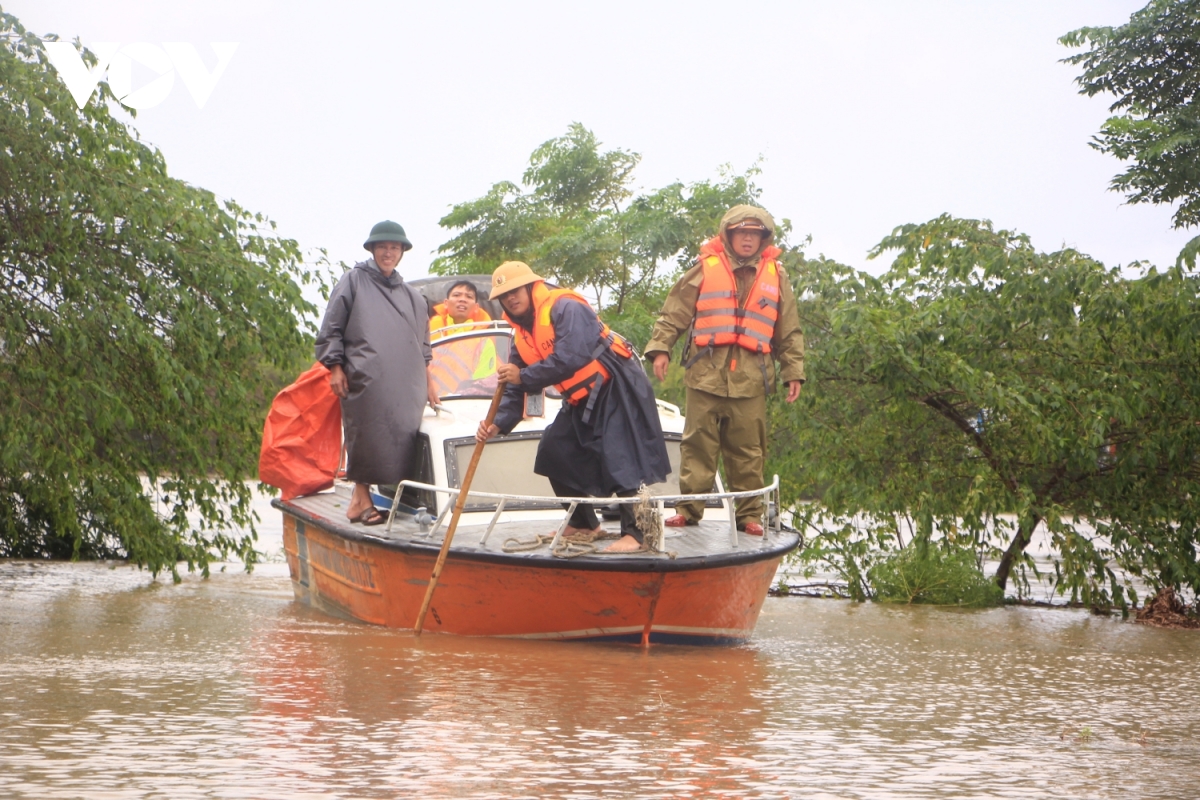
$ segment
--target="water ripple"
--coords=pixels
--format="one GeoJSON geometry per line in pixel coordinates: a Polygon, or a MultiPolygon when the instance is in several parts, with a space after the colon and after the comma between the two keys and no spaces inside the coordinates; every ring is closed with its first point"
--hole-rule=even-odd
{"type": "Polygon", "coordinates": [[[1199,637],[1194,633],[1157,631],[1073,611],[1016,609],[964,612],[790,599],[769,599],[753,645],[730,649],[654,648],[425,637],[336,621],[293,604],[285,567],[266,565],[251,576],[233,571],[173,586],[126,567],[0,562],[0,796],[20,798],[115,798],[568,797],[1036,798],[1190,797],[1200,783],[1199,637]]]}

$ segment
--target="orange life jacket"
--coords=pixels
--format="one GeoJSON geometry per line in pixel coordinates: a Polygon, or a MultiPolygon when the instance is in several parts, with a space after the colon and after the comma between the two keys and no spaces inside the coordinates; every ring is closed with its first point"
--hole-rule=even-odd
{"type": "Polygon", "coordinates": [[[699,256],[703,272],[693,328],[693,343],[697,348],[736,345],[756,353],[770,353],[772,336],[778,318],[781,293],[779,263],[775,260],[782,251],[775,246],[767,246],[761,255],[756,277],[743,306],[739,304],[737,282],[721,239],[716,236],[702,246],[699,256]]]}
{"type": "MultiPolygon", "coordinates": [[[[554,353],[555,333],[551,318],[551,310],[558,299],[567,299],[590,307],[586,299],[572,290],[563,288],[549,289],[543,281],[537,281],[530,285],[533,310],[533,330],[529,332],[512,320],[506,311],[504,317],[514,329],[514,342],[523,361],[528,365],[535,364],[554,353]]],[[[612,376],[597,357],[610,347],[618,355],[624,358],[631,358],[632,350],[622,338],[601,322],[601,333],[591,361],[572,376],[555,387],[570,404],[575,405],[602,386],[612,376]]]]}
{"type": "Polygon", "coordinates": [[[472,313],[468,321],[464,323],[456,323],[449,313],[445,301],[433,307],[435,314],[430,320],[431,340],[435,340],[451,334],[473,329],[473,327],[468,327],[468,323],[479,323],[491,321],[491,317],[486,310],[478,306],[472,313]],[[450,331],[443,331],[443,329],[456,325],[463,326],[450,331]]]}

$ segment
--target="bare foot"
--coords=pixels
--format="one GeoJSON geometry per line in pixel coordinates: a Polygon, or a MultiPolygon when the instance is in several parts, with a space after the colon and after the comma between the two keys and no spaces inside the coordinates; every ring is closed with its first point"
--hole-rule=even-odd
{"type": "Polygon", "coordinates": [[[623,537],[606,548],[602,552],[622,553],[623,552],[634,552],[640,550],[643,546],[632,535],[624,535],[623,537]]]}

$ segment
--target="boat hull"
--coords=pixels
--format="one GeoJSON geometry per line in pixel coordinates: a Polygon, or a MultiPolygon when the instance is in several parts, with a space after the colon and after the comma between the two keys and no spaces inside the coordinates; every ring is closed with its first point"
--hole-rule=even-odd
{"type": "MultiPolygon", "coordinates": [[[[759,558],[745,557],[734,563],[674,564],[663,560],[559,559],[525,563],[517,559],[471,557],[452,548],[442,572],[423,630],[469,636],[489,636],[557,640],[595,640],[640,643],[737,644],[750,638],[784,550],[764,551],[759,558]]],[[[284,510],[284,544],[297,599],[329,613],[387,627],[412,629],[437,556],[437,547],[399,547],[388,542],[348,536],[284,510]]]]}

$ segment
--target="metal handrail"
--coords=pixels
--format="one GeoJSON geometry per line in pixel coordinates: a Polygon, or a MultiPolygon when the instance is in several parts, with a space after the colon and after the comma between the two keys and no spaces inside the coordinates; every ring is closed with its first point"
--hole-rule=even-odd
{"type": "Polygon", "coordinates": [[[493,335],[498,332],[509,333],[512,329],[507,321],[501,320],[471,321],[460,323],[456,323],[436,329],[431,332],[438,332],[442,335],[431,345],[436,346],[449,339],[460,336],[466,333],[475,333],[481,335],[493,335]]]}
{"type": "MultiPolygon", "coordinates": [[[[736,549],[738,545],[736,519],[731,500],[759,496],[773,496],[777,513],[773,525],[768,510],[766,530],[770,530],[777,534],[782,530],[782,517],[779,493],[780,481],[776,473],[771,484],[755,490],[727,491],[699,494],[653,495],[651,499],[655,502],[661,520],[663,516],[666,501],[706,501],[712,499],[723,501],[729,510],[730,536],[730,547],[736,549]]],[[[523,495],[477,491],[472,489],[467,492],[468,497],[496,499],[499,503],[480,544],[485,544],[508,501],[565,503],[569,505],[567,521],[578,504],[583,503],[610,505],[632,504],[641,502],[641,497],[584,497],[523,495]]],[[[456,498],[461,492],[460,488],[439,486],[411,480],[402,480],[398,485],[388,517],[386,533],[390,534],[402,491],[402,487],[406,487],[448,495],[456,498]]],[[[438,516],[426,537],[432,537],[437,531],[453,503],[447,503],[438,516]]],[[[565,520],[559,527],[551,546],[557,546],[567,525],[565,520]]],[[[763,541],[765,546],[768,537],[764,534],[763,541]]]]}

